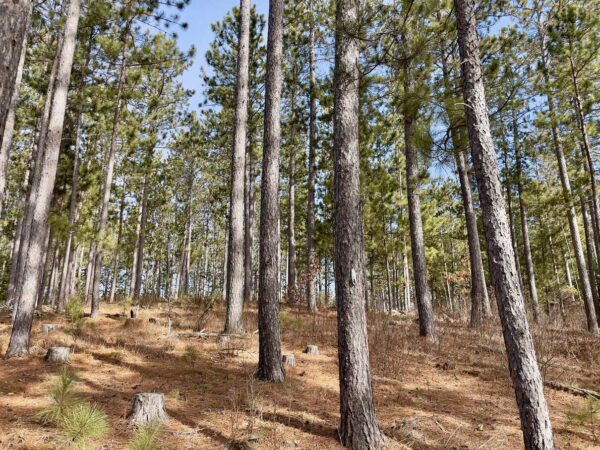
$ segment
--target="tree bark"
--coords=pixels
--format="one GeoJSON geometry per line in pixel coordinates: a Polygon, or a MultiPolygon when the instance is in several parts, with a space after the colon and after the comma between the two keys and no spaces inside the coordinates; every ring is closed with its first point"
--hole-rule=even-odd
{"type": "Polygon", "coordinates": [[[314,0],[309,0],[310,19],[309,32],[309,139],[308,162],[308,185],[307,208],[306,230],[307,238],[307,269],[308,273],[306,291],[308,308],[310,312],[316,312],[316,299],[315,276],[313,267],[316,256],[315,253],[315,203],[316,187],[317,165],[316,157],[317,135],[317,94],[315,44],[315,39],[314,0]]]}
{"type": "Polygon", "coordinates": [[[292,91],[290,104],[291,102],[290,149],[288,167],[288,196],[289,206],[287,227],[288,231],[287,284],[287,302],[295,302],[296,289],[297,285],[296,278],[296,232],[295,228],[296,220],[296,174],[295,161],[296,153],[295,149],[296,143],[296,116],[295,112],[297,76],[296,60],[294,61],[293,76],[290,88],[292,91]]]}
{"type": "MultiPolygon", "coordinates": [[[[565,155],[559,133],[558,126],[558,120],[556,116],[554,105],[554,99],[547,87],[546,96],[551,126],[552,141],[557,160],[563,195],[566,206],[572,244],[575,255],[582,293],[587,322],[588,331],[594,335],[599,335],[600,333],[593,304],[593,298],[587,266],[582,246],[577,218],[575,209],[565,155]]],[[[540,39],[540,51],[542,72],[546,86],[550,85],[545,39],[545,31],[542,24],[538,24],[538,32],[540,39]]]]}
{"type": "Polygon", "coordinates": [[[518,124],[515,110],[512,117],[513,121],[512,125],[513,129],[513,144],[515,152],[517,176],[516,180],[520,214],[521,218],[521,228],[525,258],[529,290],[534,319],[535,323],[539,323],[541,316],[534,268],[530,242],[529,231],[525,201],[523,197],[523,177],[521,148],[519,144],[518,124]]]}
{"type": "Polygon", "coordinates": [[[97,318],[99,314],[100,292],[100,281],[103,258],[103,247],[105,236],[105,231],[108,220],[108,215],[116,155],[118,132],[122,106],[121,101],[125,80],[127,68],[127,44],[124,44],[121,57],[122,58],[117,85],[117,92],[115,100],[115,108],[113,116],[111,138],[106,165],[100,219],[97,232],[97,239],[92,287],[91,318],[97,318]]]}
{"type": "Polygon", "coordinates": [[[419,193],[419,171],[414,139],[417,112],[419,108],[414,105],[413,90],[412,69],[407,62],[404,67],[404,94],[408,98],[404,111],[404,136],[406,167],[406,183],[409,218],[412,260],[419,320],[420,335],[432,340],[436,340],[436,332],[433,314],[432,300],[428,280],[419,193]]]}
{"type": "MultiPolygon", "coordinates": [[[[26,54],[28,40],[27,35],[31,18],[31,1],[13,2],[13,11],[2,11],[6,8],[11,9],[10,5],[0,6],[0,16],[12,18],[13,21],[18,21],[17,27],[8,30],[0,27],[0,42],[9,42],[7,46],[0,53],[0,70],[5,76],[0,75],[0,100],[2,104],[0,108],[0,216],[2,216],[6,183],[6,177],[8,162],[14,134],[15,114],[26,54]],[[8,110],[4,110],[5,92],[10,84],[10,78],[14,64],[12,51],[13,53],[20,44],[21,48],[19,59],[11,97],[8,106],[8,110]],[[13,39],[4,40],[4,35],[6,31],[14,32],[13,39]],[[26,14],[26,21],[23,31],[21,23],[23,19],[22,14],[26,14]],[[26,11],[19,8],[23,7],[28,7],[26,11]]],[[[12,20],[5,20],[2,22],[8,24],[12,20]]]]}
{"type": "Polygon", "coordinates": [[[118,275],[119,271],[120,253],[120,247],[122,238],[123,230],[124,215],[125,205],[125,192],[124,190],[121,199],[119,214],[119,221],[117,239],[117,245],[115,251],[113,262],[112,278],[111,282],[111,286],[109,298],[109,303],[113,303],[115,298],[118,275]]]}
{"type": "MultiPolygon", "coordinates": [[[[254,282],[253,266],[254,230],[255,208],[254,178],[255,180],[252,155],[253,147],[251,142],[247,150],[245,174],[245,213],[244,252],[244,302],[248,302],[253,300],[254,282]]],[[[208,224],[207,226],[207,234],[208,232],[208,224]]]]}
{"type": "Polygon", "coordinates": [[[244,183],[248,105],[249,63],[250,23],[250,0],[240,0],[240,22],[237,62],[236,91],[236,104],[234,130],[234,145],[232,155],[232,172],[230,204],[227,269],[226,298],[227,310],[224,331],[226,333],[240,333],[244,330],[242,321],[244,278],[244,183]]]}
{"type": "Polygon", "coordinates": [[[259,339],[259,357],[257,378],[274,383],[283,382],[284,378],[281,362],[281,351],[279,313],[279,295],[280,287],[279,264],[279,245],[280,241],[279,224],[280,209],[279,200],[279,176],[281,128],[280,124],[281,106],[283,38],[283,20],[284,0],[269,0],[269,11],[267,47],[267,64],[265,84],[265,104],[263,158],[262,166],[260,230],[258,319],[259,339]]]}
{"type": "Polygon", "coordinates": [[[180,264],[178,287],[178,295],[187,295],[189,292],[189,276],[190,268],[191,246],[192,216],[193,191],[194,173],[195,169],[191,166],[188,178],[188,196],[186,212],[186,220],[184,238],[182,249],[182,254],[180,264]]]}
{"type": "Polygon", "coordinates": [[[508,359],[510,373],[520,414],[521,424],[526,449],[554,449],[552,430],[546,401],[544,396],[542,379],[537,363],[533,341],[529,328],[523,295],[519,286],[505,205],[490,128],[484,89],[474,4],[472,0],[453,0],[458,27],[458,39],[461,61],[462,87],[469,138],[480,195],[486,237],[495,292],[508,359]]]}
{"type": "Polygon", "coordinates": [[[359,73],[358,66],[359,48],[357,35],[359,0],[336,0],[336,11],[334,93],[334,179],[335,243],[335,255],[334,259],[338,322],[338,349],[340,392],[340,419],[339,434],[342,445],[355,449],[376,448],[383,443],[384,438],[377,424],[373,402],[367,332],[364,289],[364,250],[360,186],[359,125],[359,73]]]}
{"type": "Polygon", "coordinates": [[[43,153],[43,163],[35,167],[40,176],[39,188],[32,191],[28,201],[34,203],[31,224],[30,242],[25,250],[24,278],[14,323],[12,328],[10,341],[7,351],[7,356],[19,356],[27,353],[29,349],[29,340],[32,323],[36,296],[40,281],[39,276],[44,235],[43,230],[47,229],[47,224],[57,169],[60,149],[69,83],[75,48],[80,9],[80,0],[71,0],[66,19],[63,42],[60,48],[60,55],[47,130],[47,135],[44,141],[44,147],[39,150],[43,153]]]}
{"type": "Polygon", "coordinates": [[[483,266],[476,215],[473,204],[472,191],[467,164],[464,141],[464,130],[461,134],[459,119],[450,102],[454,97],[450,75],[450,71],[447,65],[444,55],[442,55],[442,69],[446,94],[446,108],[450,126],[450,131],[459,181],[466,225],[470,264],[471,286],[470,294],[471,302],[470,326],[475,329],[481,326],[485,318],[491,316],[491,310],[483,266]]]}
{"type": "Polygon", "coordinates": [[[145,244],[146,227],[147,219],[149,180],[150,174],[146,172],[143,185],[141,203],[140,225],[138,238],[136,260],[136,273],[133,291],[133,298],[138,300],[142,292],[143,274],[143,268],[145,244]]]}
{"type": "Polygon", "coordinates": [[[1,209],[6,183],[6,172],[9,152],[11,146],[14,127],[14,117],[17,97],[22,74],[27,44],[27,35],[30,22],[32,6],[31,0],[14,0],[10,1],[3,1],[0,5],[0,43],[0,95],[0,207],[1,209]]]}

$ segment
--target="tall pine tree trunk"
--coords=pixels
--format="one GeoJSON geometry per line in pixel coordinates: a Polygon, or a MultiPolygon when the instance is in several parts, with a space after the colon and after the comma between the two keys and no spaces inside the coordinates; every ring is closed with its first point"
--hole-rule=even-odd
{"type": "Polygon", "coordinates": [[[358,128],[359,113],[358,26],[359,0],[336,0],[336,11],[334,94],[334,149],[335,281],[338,317],[338,349],[340,392],[340,419],[339,434],[342,445],[355,449],[377,448],[385,440],[377,424],[373,402],[365,305],[364,274],[364,251],[360,183],[360,166],[358,128]]]}
{"type": "Polygon", "coordinates": [[[117,92],[115,100],[115,108],[113,116],[111,139],[107,157],[100,218],[96,238],[97,240],[95,258],[92,287],[91,318],[97,318],[99,313],[100,293],[100,281],[103,256],[103,247],[105,236],[105,231],[108,221],[108,215],[116,155],[116,151],[118,134],[118,130],[122,106],[121,101],[127,68],[127,44],[124,44],[122,52],[122,58],[117,85],[117,92]]]}
{"type": "Polygon", "coordinates": [[[525,201],[523,197],[523,169],[521,149],[519,142],[518,125],[516,113],[515,111],[512,112],[513,144],[515,152],[516,164],[516,177],[517,190],[521,220],[521,228],[525,258],[529,291],[531,299],[531,304],[535,322],[538,323],[541,318],[534,267],[529,234],[529,228],[527,220],[527,215],[525,201]]]}
{"type": "Polygon", "coordinates": [[[308,273],[306,291],[308,308],[312,312],[316,312],[316,295],[315,276],[313,267],[315,263],[315,200],[317,168],[316,154],[317,138],[317,112],[315,40],[314,0],[309,0],[309,12],[310,16],[309,35],[309,139],[308,162],[308,185],[307,208],[306,230],[307,238],[307,269],[308,273]]]}
{"type": "Polygon", "coordinates": [[[574,252],[581,286],[581,290],[587,322],[588,331],[594,335],[599,335],[600,333],[593,303],[593,297],[588,270],[584,254],[579,231],[579,227],[575,209],[566,160],[558,128],[558,119],[555,112],[554,100],[549,87],[550,83],[544,30],[543,25],[539,25],[538,33],[540,37],[540,49],[542,72],[546,89],[546,97],[550,119],[552,139],[554,150],[557,160],[563,195],[566,206],[568,220],[572,245],[574,252]]]}
{"type": "Polygon", "coordinates": [[[3,45],[0,45],[0,144],[1,148],[0,157],[0,206],[6,184],[6,169],[14,125],[14,115],[27,44],[27,37],[30,21],[32,4],[31,0],[11,0],[0,3],[0,41],[3,45]]]}
{"type": "MultiPolygon", "coordinates": [[[[253,300],[253,292],[254,288],[253,283],[254,278],[253,269],[254,227],[255,212],[254,173],[252,154],[253,147],[251,142],[247,150],[245,169],[245,207],[244,216],[245,222],[244,226],[245,230],[244,235],[244,302],[248,302],[253,300]]],[[[207,223],[207,239],[208,237],[208,221],[207,223]]]]}
{"type": "Polygon", "coordinates": [[[149,183],[150,173],[147,171],[144,178],[141,201],[141,210],[139,226],[139,230],[136,256],[135,260],[136,264],[135,277],[133,291],[133,298],[138,300],[142,292],[143,275],[145,242],[147,217],[149,183]]]}
{"type": "Polygon", "coordinates": [[[43,148],[38,149],[43,153],[42,163],[36,166],[36,172],[40,173],[38,189],[33,189],[28,201],[34,203],[32,214],[30,238],[27,246],[23,249],[25,258],[23,284],[11,333],[10,342],[7,351],[7,356],[19,356],[27,353],[29,349],[29,340],[33,319],[33,310],[40,281],[39,276],[39,270],[44,243],[43,241],[48,219],[57,169],[66,107],[68,89],[75,48],[80,9],[80,0],[71,0],[66,20],[63,41],[60,47],[60,54],[48,123],[47,132],[43,148]]]}
{"type": "Polygon", "coordinates": [[[419,171],[414,139],[418,107],[414,105],[413,90],[412,69],[407,62],[404,67],[404,94],[407,99],[404,111],[404,136],[406,167],[406,182],[409,218],[412,260],[419,320],[420,335],[435,340],[436,334],[433,312],[431,293],[429,289],[425,252],[419,192],[419,171]]]}
{"type": "Polygon", "coordinates": [[[469,138],[480,195],[486,237],[496,297],[508,359],[510,373],[520,414],[521,424],[526,449],[555,449],[549,415],[543,389],[543,382],[537,363],[533,341],[529,328],[523,295],[520,288],[510,236],[510,231],[490,128],[484,89],[474,4],[472,0],[454,0],[455,13],[458,25],[458,39],[461,61],[462,87],[469,138]]]}
{"type": "MultiPolygon", "coordinates": [[[[0,216],[2,215],[6,185],[6,177],[8,161],[13,139],[16,109],[26,56],[27,45],[28,41],[27,37],[31,16],[31,2],[27,1],[13,2],[14,11],[1,11],[9,6],[0,6],[0,16],[10,18],[12,13],[12,19],[18,22],[18,26],[10,31],[15,33],[12,40],[4,41],[2,34],[7,31],[0,26],[0,41],[9,43],[0,54],[0,70],[5,76],[0,75],[0,102],[6,100],[5,91],[10,85],[10,77],[12,73],[14,61],[12,51],[13,53],[20,44],[21,48],[17,70],[7,111],[3,109],[5,105],[0,106],[0,216]],[[21,23],[23,14],[27,15],[23,33],[21,23]],[[28,5],[28,9],[25,11],[18,8],[28,5]]],[[[7,23],[11,20],[3,20],[3,23],[7,23]]],[[[4,2],[8,5],[11,2],[4,2]]]]}
{"type": "Polygon", "coordinates": [[[228,244],[228,253],[226,271],[226,303],[227,307],[224,332],[229,333],[238,333],[243,331],[242,314],[243,307],[244,259],[244,182],[248,104],[250,21],[250,0],[240,0],[240,22],[237,62],[236,91],[236,104],[234,130],[234,145],[232,155],[232,175],[230,204],[228,244]]]}
{"type": "Polygon", "coordinates": [[[267,64],[265,84],[265,100],[264,135],[261,192],[259,267],[258,327],[259,331],[259,361],[256,376],[260,379],[272,382],[283,382],[284,378],[281,362],[281,351],[279,313],[279,293],[280,289],[279,252],[280,235],[279,224],[280,207],[279,202],[279,178],[281,127],[280,123],[282,80],[283,26],[284,0],[269,0],[269,11],[267,49],[267,64]]]}
{"type": "Polygon", "coordinates": [[[473,204],[471,184],[468,172],[464,134],[460,128],[460,119],[454,109],[454,93],[452,88],[451,73],[445,58],[442,53],[442,69],[446,94],[446,109],[450,124],[450,132],[461,192],[461,196],[465,217],[470,263],[471,287],[470,293],[471,305],[470,326],[475,328],[480,327],[485,317],[492,315],[483,266],[476,215],[473,204]]]}

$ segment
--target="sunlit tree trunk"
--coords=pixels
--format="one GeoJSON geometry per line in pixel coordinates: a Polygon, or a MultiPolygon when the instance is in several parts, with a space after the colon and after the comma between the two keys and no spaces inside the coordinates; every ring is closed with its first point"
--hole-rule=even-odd
{"type": "Polygon", "coordinates": [[[545,92],[550,120],[553,147],[557,160],[563,195],[566,207],[572,245],[576,260],[587,323],[588,331],[596,336],[600,333],[593,303],[593,296],[586,262],[581,241],[578,222],[576,214],[566,160],[558,128],[558,119],[555,112],[554,100],[549,87],[550,83],[545,37],[545,31],[540,23],[538,29],[542,74],[546,88],[545,92]]]}
{"type": "Polygon", "coordinates": [[[76,38],[80,9],[80,0],[71,0],[66,19],[63,41],[60,47],[60,54],[48,123],[47,132],[43,148],[39,150],[43,153],[42,163],[36,166],[40,181],[32,190],[29,200],[33,205],[30,238],[27,246],[23,248],[25,258],[23,284],[11,333],[11,337],[7,351],[7,356],[19,356],[27,353],[29,349],[29,340],[37,291],[40,283],[39,272],[44,243],[44,231],[47,227],[48,219],[57,169],[66,107],[67,96],[75,48],[76,38]]]}
{"type": "Polygon", "coordinates": [[[358,28],[360,0],[336,0],[336,9],[334,96],[334,180],[335,242],[335,282],[338,317],[338,346],[340,397],[340,416],[339,437],[343,445],[355,449],[377,448],[385,441],[376,421],[372,392],[364,292],[364,251],[360,183],[360,164],[358,131],[359,111],[358,28]]]}
{"type": "Polygon", "coordinates": [[[19,90],[22,79],[28,40],[27,35],[31,17],[31,1],[27,0],[13,2],[11,11],[10,1],[0,6],[0,17],[4,17],[9,20],[3,20],[1,24],[14,25],[9,30],[0,25],[0,42],[8,43],[0,52],[0,178],[0,217],[3,211],[7,167],[14,134],[15,116],[19,90]],[[7,97],[11,81],[10,77],[13,73],[14,53],[21,46],[19,59],[11,96],[9,101],[7,97]],[[6,32],[13,33],[12,38],[5,36],[6,32]],[[23,24],[23,16],[25,14],[25,23],[23,24]],[[3,102],[8,101],[8,106],[3,102]]]}
{"type": "Polygon", "coordinates": [[[554,449],[552,430],[549,414],[543,390],[543,382],[537,363],[533,341],[529,328],[523,295],[520,288],[510,236],[510,232],[491,132],[484,89],[475,11],[473,0],[453,0],[458,27],[458,41],[460,53],[462,88],[469,139],[479,189],[490,262],[499,314],[508,358],[509,368],[519,410],[524,440],[525,449],[554,449]]]}
{"type": "Polygon", "coordinates": [[[226,288],[226,315],[224,331],[228,333],[238,333],[243,331],[242,314],[243,307],[244,271],[244,183],[248,109],[249,60],[250,24],[250,0],[240,0],[240,25],[237,58],[235,122],[234,126],[234,145],[232,155],[232,173],[228,239],[226,275],[227,279],[226,288]]]}
{"type": "Polygon", "coordinates": [[[315,201],[317,166],[316,156],[317,136],[317,110],[315,40],[314,0],[309,0],[309,12],[310,16],[309,35],[309,139],[308,162],[308,185],[307,208],[306,230],[307,238],[307,267],[308,273],[306,291],[308,308],[312,312],[316,312],[316,299],[315,280],[313,267],[315,258],[315,201]]]}
{"type": "Polygon", "coordinates": [[[534,319],[536,323],[540,321],[541,315],[537,290],[529,233],[529,228],[527,220],[527,215],[525,202],[523,194],[523,167],[516,112],[512,111],[512,117],[513,121],[512,125],[513,129],[513,144],[515,152],[516,164],[516,178],[517,190],[521,220],[521,228],[523,243],[525,260],[527,272],[527,279],[534,319]]]}
{"type": "Polygon", "coordinates": [[[280,213],[279,196],[279,178],[281,127],[280,123],[281,109],[283,36],[283,18],[284,0],[269,0],[269,11],[267,49],[267,63],[265,87],[264,137],[262,166],[260,223],[258,320],[259,338],[259,361],[256,376],[260,379],[272,382],[283,382],[284,378],[281,362],[281,350],[279,316],[279,293],[280,289],[279,246],[280,241],[279,218],[280,213]]]}
{"type": "Polygon", "coordinates": [[[404,111],[404,136],[406,167],[406,187],[408,204],[412,260],[419,320],[420,335],[430,339],[436,339],[436,333],[434,320],[431,294],[429,287],[425,251],[419,192],[419,170],[414,140],[416,121],[416,116],[418,108],[414,105],[415,99],[411,98],[413,89],[412,69],[407,62],[404,68],[404,92],[408,99],[404,111]]]}

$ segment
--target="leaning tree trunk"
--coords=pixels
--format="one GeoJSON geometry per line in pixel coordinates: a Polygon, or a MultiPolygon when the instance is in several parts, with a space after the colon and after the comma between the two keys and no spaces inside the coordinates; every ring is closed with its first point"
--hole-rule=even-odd
{"type": "Polygon", "coordinates": [[[7,356],[19,356],[27,353],[29,349],[29,340],[37,291],[39,286],[39,271],[45,234],[58,164],[69,83],[75,48],[76,38],[80,9],[80,0],[71,0],[66,19],[63,42],[60,48],[60,55],[47,130],[47,135],[44,141],[44,147],[39,149],[43,154],[42,164],[36,166],[36,171],[40,173],[39,189],[32,191],[28,201],[34,203],[29,245],[23,249],[25,258],[23,283],[7,352],[7,356]]]}
{"type": "Polygon", "coordinates": [[[281,135],[280,120],[282,81],[283,25],[284,0],[270,0],[269,9],[267,51],[267,63],[265,97],[264,135],[261,192],[261,203],[259,249],[259,295],[258,299],[259,349],[258,378],[269,382],[283,382],[284,376],[281,364],[281,350],[279,316],[279,292],[280,288],[279,267],[279,215],[280,211],[278,194],[279,185],[280,143],[281,135]]]}
{"type": "Polygon", "coordinates": [[[224,332],[229,333],[238,333],[243,331],[242,314],[243,307],[244,259],[244,182],[248,105],[250,20],[250,0],[240,0],[240,23],[237,62],[236,95],[236,103],[234,133],[234,146],[232,156],[232,180],[230,204],[228,256],[226,270],[226,302],[227,308],[224,332]]]}
{"type": "Polygon", "coordinates": [[[521,424],[526,449],[554,449],[553,437],[549,414],[543,390],[543,382],[537,363],[533,341],[529,328],[523,295],[519,285],[506,210],[489,123],[479,51],[479,40],[477,36],[475,10],[472,0],[454,0],[458,30],[458,39],[461,61],[461,72],[463,95],[470,143],[479,190],[495,292],[508,359],[510,373],[520,414],[521,424]]]}
{"type": "Polygon", "coordinates": [[[338,317],[338,345],[340,396],[340,417],[339,436],[343,445],[355,449],[376,448],[385,441],[376,421],[371,381],[364,290],[364,250],[360,186],[360,163],[358,134],[359,106],[359,76],[358,65],[359,49],[357,36],[359,0],[336,0],[335,72],[334,77],[334,178],[335,232],[335,281],[338,317]]]}
{"type": "Polygon", "coordinates": [[[307,241],[307,271],[308,273],[306,291],[308,308],[312,312],[316,312],[316,296],[315,275],[313,267],[315,263],[315,204],[317,167],[316,156],[317,134],[317,100],[315,44],[314,4],[313,0],[309,0],[310,17],[309,34],[309,137],[308,164],[308,186],[306,227],[307,241]]]}
{"type": "Polygon", "coordinates": [[[404,136],[406,167],[406,181],[412,257],[416,296],[419,318],[420,335],[435,340],[436,334],[433,312],[431,294],[428,281],[419,192],[419,172],[416,151],[414,142],[417,108],[414,104],[413,91],[412,69],[408,63],[404,67],[405,80],[404,87],[404,94],[409,98],[404,113],[404,136]]]}
{"type": "Polygon", "coordinates": [[[117,85],[117,92],[115,100],[115,108],[113,116],[111,139],[107,157],[100,218],[96,237],[97,241],[93,274],[92,289],[91,318],[97,318],[99,314],[100,292],[100,282],[103,254],[103,249],[105,229],[108,222],[108,215],[114,170],[119,124],[122,106],[121,101],[125,80],[127,68],[127,44],[124,44],[122,52],[122,60],[117,85]]]}
{"type": "Polygon", "coordinates": [[[548,65],[545,40],[545,31],[540,26],[538,32],[540,39],[540,49],[542,72],[546,89],[546,97],[550,119],[552,139],[554,150],[557,160],[563,195],[566,206],[568,220],[572,244],[577,265],[587,322],[588,331],[594,335],[599,335],[600,331],[598,325],[593,303],[593,296],[590,283],[590,280],[581,241],[578,222],[575,209],[565,155],[559,133],[558,126],[558,120],[556,116],[554,104],[554,99],[549,90],[550,81],[548,71],[548,65]]]}
{"type": "MultiPolygon", "coordinates": [[[[4,102],[0,107],[0,216],[2,215],[6,185],[6,177],[8,161],[13,139],[16,108],[26,55],[27,45],[27,32],[29,28],[31,13],[31,1],[21,1],[22,6],[29,4],[26,12],[19,10],[16,16],[11,17],[19,22],[23,19],[22,14],[26,14],[26,21],[21,43],[19,40],[22,37],[16,35],[21,33],[21,28],[20,26],[10,31],[15,33],[15,40],[6,40],[10,44],[4,48],[8,53],[3,52],[0,57],[0,68],[9,78],[12,72],[12,67],[7,67],[5,72],[4,65],[5,57],[11,59],[9,66],[13,65],[12,56],[12,51],[16,50],[13,46],[21,46],[20,55],[13,87],[12,95],[9,102],[7,111],[3,110],[4,102]]],[[[6,97],[4,95],[4,85],[8,80],[7,87],[10,85],[10,81],[0,75],[0,101],[4,101],[6,97]]],[[[10,13],[6,11],[1,13],[2,9],[6,7],[0,5],[0,15],[7,14],[2,17],[10,17],[10,13]]],[[[13,4],[18,8],[18,2],[13,4]]],[[[0,36],[2,36],[2,30],[0,30],[0,36]]]]}
{"type": "Polygon", "coordinates": [[[11,1],[3,1],[0,5],[0,43],[0,101],[0,208],[2,207],[5,187],[6,187],[6,171],[14,127],[14,120],[17,97],[23,69],[27,44],[27,37],[30,21],[32,5],[31,0],[13,0],[11,1]]]}

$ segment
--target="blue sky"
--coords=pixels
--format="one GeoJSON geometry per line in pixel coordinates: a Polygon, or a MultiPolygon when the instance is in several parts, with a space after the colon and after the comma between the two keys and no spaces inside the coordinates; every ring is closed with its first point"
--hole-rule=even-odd
{"type": "MultiPolygon", "coordinates": [[[[211,30],[210,25],[224,17],[227,12],[231,10],[234,6],[239,6],[239,0],[191,0],[190,5],[185,8],[181,13],[181,17],[182,21],[187,22],[189,26],[187,30],[177,30],[179,47],[183,50],[187,50],[193,45],[196,49],[196,55],[194,63],[182,77],[182,82],[187,89],[192,89],[197,92],[191,101],[191,107],[196,110],[198,105],[202,100],[202,88],[200,76],[200,67],[205,65],[205,54],[214,36],[211,30]]],[[[252,0],[252,4],[256,5],[258,12],[266,15],[268,11],[268,0],[252,0]]]]}

